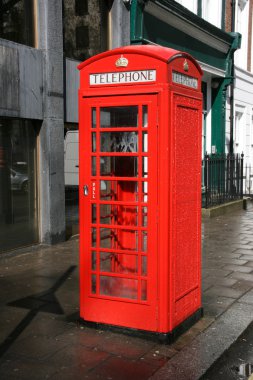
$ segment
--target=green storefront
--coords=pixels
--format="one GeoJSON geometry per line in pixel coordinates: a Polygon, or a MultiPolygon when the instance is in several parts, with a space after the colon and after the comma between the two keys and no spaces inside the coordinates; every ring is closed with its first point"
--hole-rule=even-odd
{"type": "MultiPolygon", "coordinates": [[[[130,13],[131,44],[157,44],[188,52],[198,60],[204,72],[203,81],[204,106],[203,113],[203,151],[207,150],[210,153],[224,153],[227,147],[229,151],[229,142],[228,127],[226,128],[226,120],[229,120],[230,115],[226,115],[226,107],[227,89],[229,85],[233,84],[232,72],[234,51],[240,47],[240,35],[237,33],[227,33],[223,30],[225,23],[225,1],[223,1],[223,10],[221,16],[222,20],[220,29],[214,26],[197,15],[189,11],[175,1],[171,0],[132,0],[131,4],[130,13]],[[208,125],[206,125],[206,118],[208,118],[208,125]]],[[[198,1],[198,14],[201,15],[201,1],[198,1]]]]}

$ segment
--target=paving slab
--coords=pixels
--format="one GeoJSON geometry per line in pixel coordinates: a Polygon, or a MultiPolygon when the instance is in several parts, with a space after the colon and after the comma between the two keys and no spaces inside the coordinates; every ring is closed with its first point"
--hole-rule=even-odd
{"type": "Polygon", "coordinates": [[[253,244],[252,240],[253,210],[245,211],[241,210],[232,214],[210,219],[204,218],[202,232],[202,274],[203,280],[202,297],[205,316],[170,345],[164,345],[133,336],[88,327],[80,324],[78,319],[79,307],[79,288],[78,259],[79,241],[76,237],[56,246],[40,246],[27,248],[13,254],[0,255],[0,379],[36,379],[109,379],[114,380],[155,379],[198,380],[213,363],[238,337],[251,322],[253,318],[253,244]]]}
{"type": "Polygon", "coordinates": [[[242,306],[239,302],[236,302],[218,319],[204,332],[200,334],[197,338],[184,348],[151,377],[152,380],[170,379],[183,380],[195,380],[200,378],[223,353],[226,349],[232,345],[248,326],[252,320],[252,305],[246,304],[242,306]]]}

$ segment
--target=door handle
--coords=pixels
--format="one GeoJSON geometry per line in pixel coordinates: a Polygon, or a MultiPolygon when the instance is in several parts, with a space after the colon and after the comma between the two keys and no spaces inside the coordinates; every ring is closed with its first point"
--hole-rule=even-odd
{"type": "Polygon", "coordinates": [[[83,188],[83,190],[84,196],[88,196],[89,188],[88,190],[88,185],[84,185],[83,188]]]}

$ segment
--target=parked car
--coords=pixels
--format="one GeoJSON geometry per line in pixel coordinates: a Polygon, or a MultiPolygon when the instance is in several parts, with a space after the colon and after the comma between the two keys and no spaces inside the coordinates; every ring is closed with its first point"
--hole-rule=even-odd
{"type": "Polygon", "coordinates": [[[29,191],[28,190],[28,177],[26,173],[22,173],[17,171],[13,169],[10,169],[11,185],[11,189],[14,190],[25,192],[29,191]]]}

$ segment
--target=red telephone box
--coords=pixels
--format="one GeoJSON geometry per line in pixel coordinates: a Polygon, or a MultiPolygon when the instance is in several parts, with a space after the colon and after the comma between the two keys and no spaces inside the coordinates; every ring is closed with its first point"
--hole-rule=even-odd
{"type": "Polygon", "coordinates": [[[201,70],[197,62],[188,54],[167,48],[147,45],[123,47],[97,55],[80,64],[79,116],[80,152],[80,316],[87,321],[143,330],[170,337],[184,325],[188,325],[201,316],[201,276],[200,272],[201,222],[200,218],[201,198],[201,129],[202,115],[201,70]]]}

